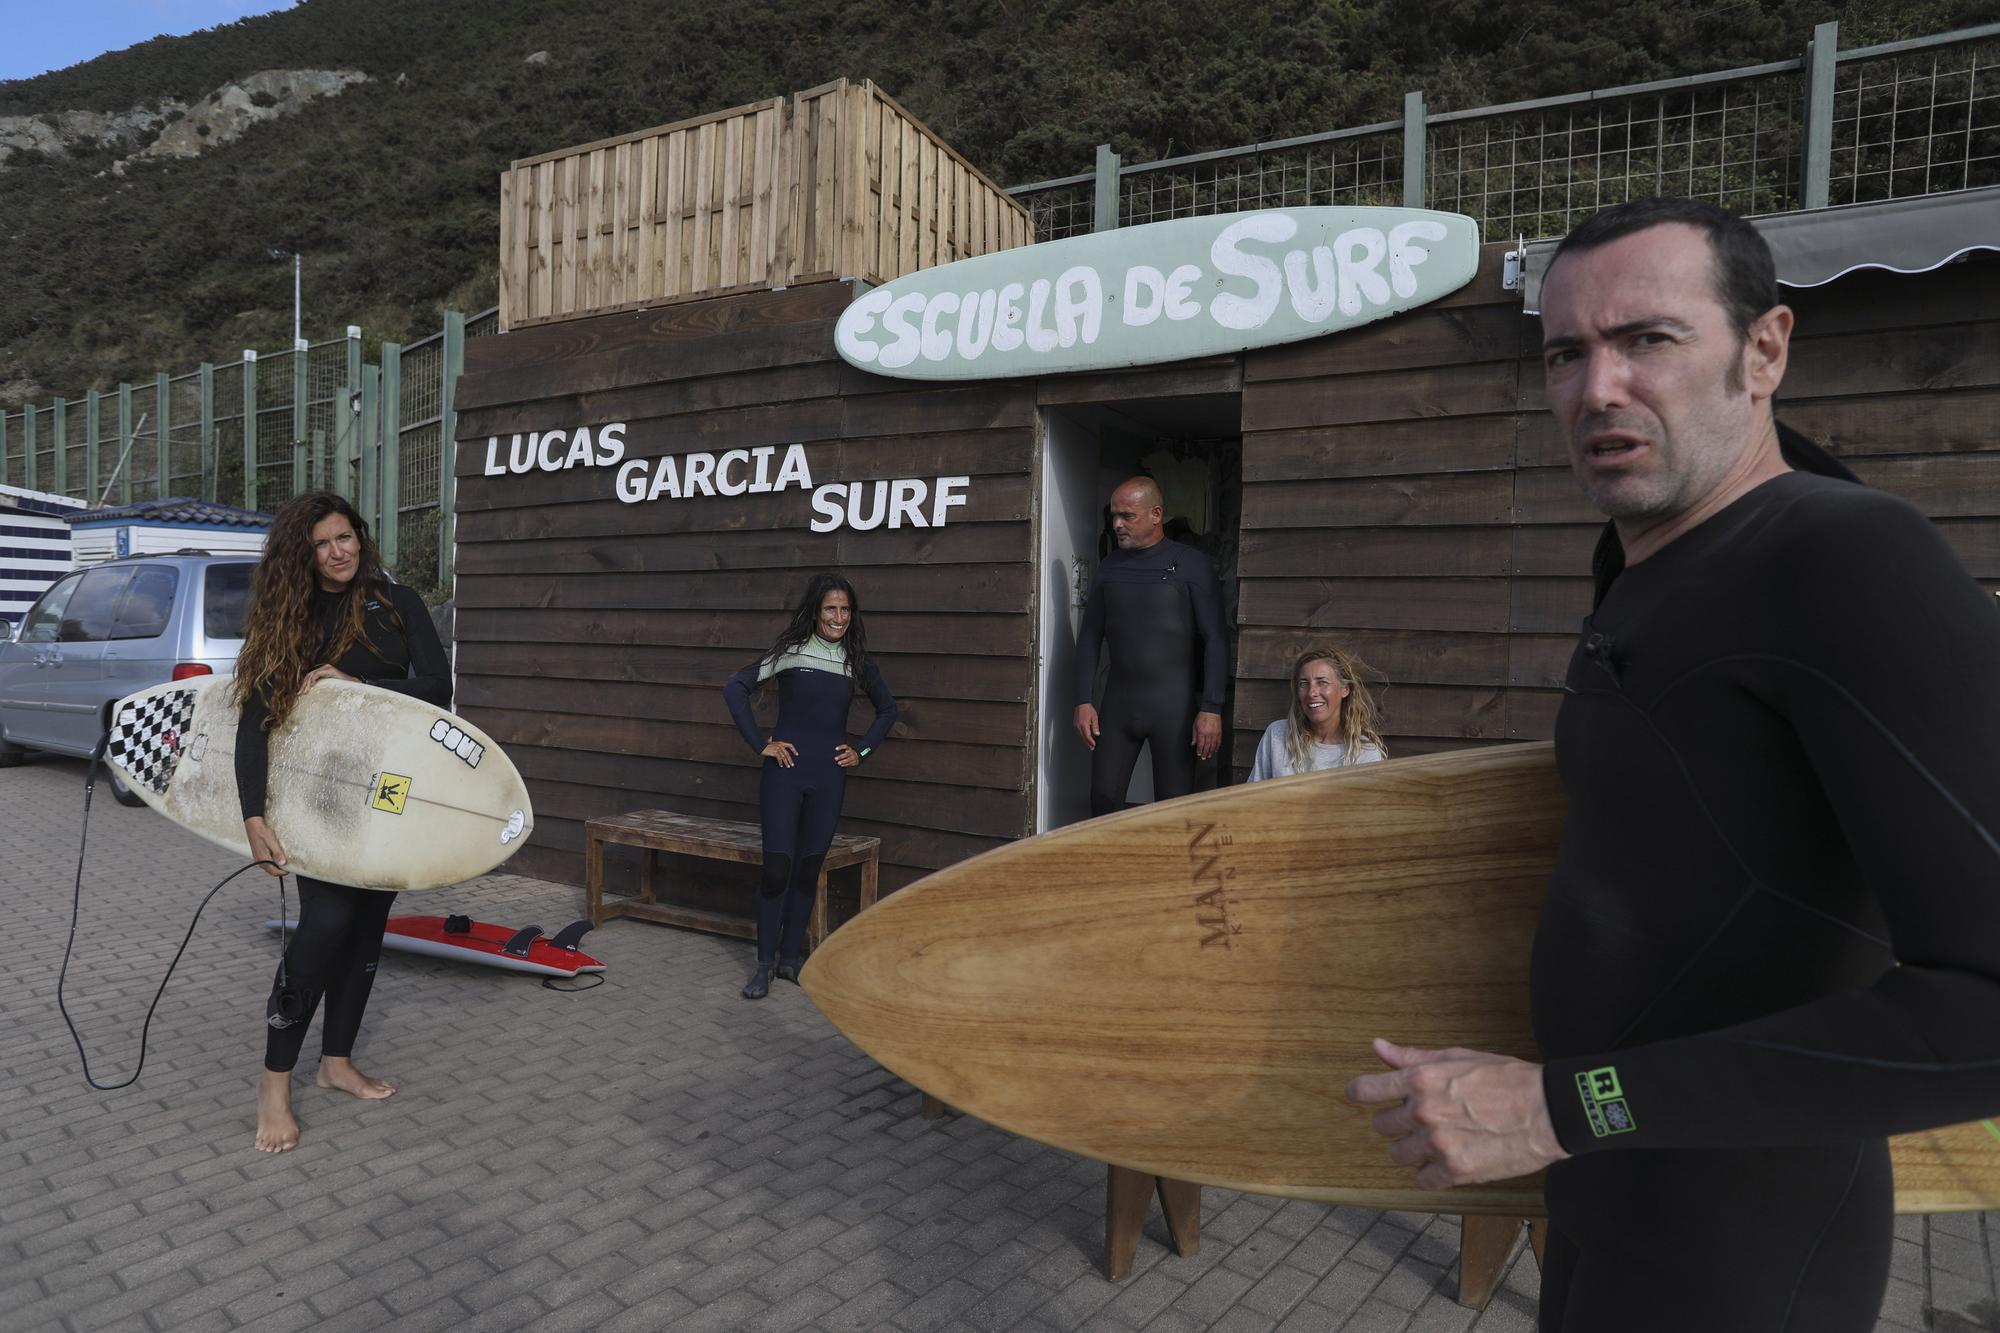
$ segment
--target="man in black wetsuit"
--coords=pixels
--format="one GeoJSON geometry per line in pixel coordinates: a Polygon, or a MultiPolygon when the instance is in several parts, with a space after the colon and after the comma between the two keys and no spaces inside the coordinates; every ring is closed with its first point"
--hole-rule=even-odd
{"type": "Polygon", "coordinates": [[[1221,744],[1221,718],[1227,675],[1227,648],[1216,577],[1207,558],[1195,548],[1164,536],[1162,494],[1152,478],[1136,477],[1121,484],[1111,498],[1112,528],[1118,547],[1100,563],[1080,627],[1074,680],[1078,700],[1073,725],[1092,752],[1091,813],[1096,816],[1122,809],[1140,749],[1150,741],[1155,800],[1181,796],[1193,791],[1197,762],[1208,764],[1221,744]],[[1110,667],[1102,714],[1092,703],[1101,647],[1109,648],[1110,667]]]}
{"type": "Polygon", "coordinates": [[[1650,199],[1612,208],[1580,225],[1557,252],[1542,290],[1548,395],[1584,490],[1611,519],[1595,557],[1596,599],[1569,667],[1555,744],[1570,809],[1533,956],[1532,1006],[1545,1066],[1478,1052],[1377,1046],[1392,1072],[1355,1079],[1352,1099],[1393,1105],[1374,1116],[1393,1156],[1431,1187],[1512,1177],[1547,1165],[1551,1228],[1541,1290],[1544,1333],[1862,1333],[1873,1328],[1887,1281],[1893,1200],[1886,1137],[2000,1113],[2000,614],[1918,510],[1862,485],[1815,445],[1776,423],[1771,406],[1786,364],[1793,313],[1778,302],[1769,250],[1749,225],[1702,203],[1650,199]]]}

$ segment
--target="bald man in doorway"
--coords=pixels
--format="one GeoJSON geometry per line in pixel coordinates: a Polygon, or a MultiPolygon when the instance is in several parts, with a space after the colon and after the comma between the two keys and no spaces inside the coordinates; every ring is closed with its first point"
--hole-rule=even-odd
{"type": "Polygon", "coordinates": [[[1227,678],[1227,648],[1216,575],[1207,557],[1192,547],[1165,536],[1162,492],[1153,479],[1139,475],[1122,483],[1111,496],[1110,511],[1117,548],[1100,563],[1079,632],[1074,726],[1092,752],[1091,811],[1093,817],[1122,809],[1141,747],[1150,743],[1155,799],[1169,799],[1194,791],[1197,764],[1211,764],[1221,744],[1221,715],[1227,678]],[[1110,666],[1102,713],[1092,702],[1100,652],[1108,646],[1110,666]]]}

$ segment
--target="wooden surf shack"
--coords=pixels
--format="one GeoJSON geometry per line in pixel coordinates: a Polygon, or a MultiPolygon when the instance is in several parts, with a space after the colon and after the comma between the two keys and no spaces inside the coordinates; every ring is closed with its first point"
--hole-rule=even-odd
{"type": "MultiPolygon", "coordinates": [[[[812,570],[837,568],[857,584],[881,668],[904,708],[894,735],[848,789],[842,831],[881,838],[882,892],[1063,818],[1081,752],[1066,728],[1073,700],[1043,659],[1057,656],[1088,531],[1056,549],[1061,501],[1092,516],[1117,475],[1143,465],[1177,473],[1193,530],[1214,549],[1232,619],[1231,760],[1240,780],[1264,725],[1285,710],[1290,659],[1302,644],[1329,640],[1357,651],[1388,679],[1386,732],[1394,754],[1549,737],[1599,522],[1573,483],[1542,396],[1538,323],[1502,280],[1512,242],[1481,245],[1472,281],[1442,299],[1360,328],[1279,346],[1116,370],[921,384],[856,368],[835,352],[835,320],[868,288],[956,260],[1032,244],[1024,212],[872,84],[844,83],[517,163],[503,178],[502,336],[471,343],[460,389],[457,660],[459,708],[509,749],[535,796],[538,828],[515,864],[526,873],[581,884],[585,821],[647,807],[730,821],[756,819],[758,770],[721,705],[720,683],[767,645],[812,570]],[[796,455],[813,484],[765,487],[796,455]],[[627,467],[648,498],[620,498],[627,467]]],[[[1780,416],[1831,446],[1866,480],[1917,502],[1987,586],[2000,588],[2000,255],[1974,253],[1925,273],[1865,270],[1786,294],[1800,317],[1780,416]]],[[[691,906],[744,912],[746,881],[688,887],[691,906]]],[[[639,861],[608,849],[613,889],[635,886],[639,861]]],[[[837,922],[858,891],[835,878],[837,922]]]]}

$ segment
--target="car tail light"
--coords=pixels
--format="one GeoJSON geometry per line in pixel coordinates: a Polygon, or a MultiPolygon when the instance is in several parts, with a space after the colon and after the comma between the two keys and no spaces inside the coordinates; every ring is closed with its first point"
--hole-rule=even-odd
{"type": "Polygon", "coordinates": [[[174,682],[212,674],[212,668],[207,665],[199,663],[180,663],[173,668],[171,678],[174,682]]]}

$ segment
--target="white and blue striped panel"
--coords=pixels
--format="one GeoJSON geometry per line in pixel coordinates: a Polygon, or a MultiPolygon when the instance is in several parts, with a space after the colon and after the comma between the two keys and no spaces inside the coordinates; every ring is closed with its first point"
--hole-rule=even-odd
{"type": "Polygon", "coordinates": [[[72,566],[70,531],[65,523],[0,506],[0,618],[18,622],[45,589],[72,566]]]}

